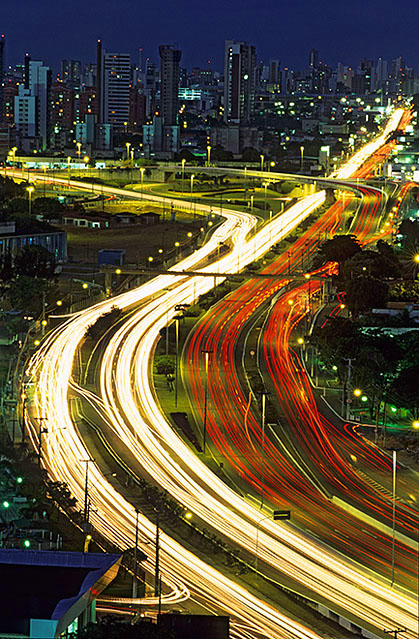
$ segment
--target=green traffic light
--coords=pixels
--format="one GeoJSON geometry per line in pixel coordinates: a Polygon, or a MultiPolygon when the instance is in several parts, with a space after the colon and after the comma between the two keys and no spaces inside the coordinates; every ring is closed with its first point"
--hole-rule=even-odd
{"type": "Polygon", "coordinates": [[[5,501],[4,500],[2,504],[3,508],[5,508],[6,509],[10,507],[10,503],[6,500],[5,501]]]}
{"type": "Polygon", "coordinates": [[[19,476],[19,477],[16,478],[16,483],[21,484],[23,482],[23,478],[19,476]]]}
{"type": "Polygon", "coordinates": [[[30,540],[26,539],[25,538],[24,543],[25,548],[29,548],[31,545],[31,544],[30,540]]]}

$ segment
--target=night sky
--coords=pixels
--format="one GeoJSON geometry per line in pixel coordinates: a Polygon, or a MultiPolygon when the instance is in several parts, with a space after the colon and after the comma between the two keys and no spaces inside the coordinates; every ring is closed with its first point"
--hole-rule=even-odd
{"type": "Polygon", "coordinates": [[[312,47],[319,50],[321,60],[335,66],[338,61],[355,66],[362,57],[392,59],[402,54],[408,64],[419,70],[418,31],[419,4],[414,0],[407,6],[391,0],[258,0],[251,2],[244,0],[215,0],[203,2],[188,0],[22,0],[18,2],[2,0],[0,12],[0,30],[7,37],[7,65],[21,62],[25,52],[59,70],[59,61],[63,58],[80,59],[84,62],[95,60],[95,42],[99,37],[108,51],[131,53],[133,62],[138,62],[138,48],[143,47],[145,57],[158,62],[158,44],[163,43],[177,43],[183,52],[181,65],[190,68],[194,65],[206,66],[209,59],[213,69],[222,71],[223,67],[224,39],[246,40],[257,47],[258,58],[267,61],[272,58],[281,60],[282,65],[301,70],[307,66],[308,52],[312,47]]]}

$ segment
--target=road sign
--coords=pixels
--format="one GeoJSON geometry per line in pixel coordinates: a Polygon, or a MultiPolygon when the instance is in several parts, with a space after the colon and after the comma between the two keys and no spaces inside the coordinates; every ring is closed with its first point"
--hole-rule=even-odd
{"type": "Polygon", "coordinates": [[[278,511],[273,511],[273,520],[289,520],[291,517],[291,512],[290,510],[278,511]]]}

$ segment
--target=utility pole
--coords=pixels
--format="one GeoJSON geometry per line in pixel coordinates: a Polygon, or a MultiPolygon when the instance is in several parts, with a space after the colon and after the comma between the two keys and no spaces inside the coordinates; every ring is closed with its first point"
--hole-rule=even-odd
{"type": "MultiPolygon", "coordinates": [[[[396,514],[396,479],[397,457],[397,451],[393,449],[393,462],[392,485],[392,542],[391,563],[392,567],[391,586],[395,585],[394,584],[395,572],[395,536],[396,514]]],[[[395,637],[397,638],[397,634],[395,637]]]]}
{"type": "Polygon", "coordinates": [[[48,429],[47,428],[42,426],[42,421],[47,421],[47,417],[38,417],[40,418],[36,418],[39,422],[38,443],[38,466],[40,467],[41,463],[42,453],[42,435],[48,433],[48,429]]]}
{"type": "Polygon", "coordinates": [[[135,535],[134,559],[133,581],[132,584],[132,599],[137,599],[137,564],[138,542],[138,525],[139,511],[136,507],[135,512],[136,512],[135,535]]]}
{"type": "Polygon", "coordinates": [[[89,463],[94,462],[94,459],[88,458],[89,459],[80,460],[81,462],[86,464],[85,475],[84,499],[84,505],[83,522],[85,530],[87,532],[87,527],[89,516],[88,483],[88,473],[89,463]]]}
{"type": "Polygon", "coordinates": [[[262,511],[264,504],[264,500],[265,468],[265,432],[266,410],[266,399],[267,393],[265,390],[261,395],[261,417],[262,439],[262,449],[261,472],[261,501],[260,508],[262,511]]]}
{"type": "Polygon", "coordinates": [[[355,361],[354,358],[348,358],[344,360],[348,362],[348,370],[346,388],[346,395],[347,393],[346,402],[346,419],[349,419],[350,412],[351,396],[350,392],[351,390],[351,382],[352,366],[352,362],[355,361]]]}
{"type": "Polygon", "coordinates": [[[154,589],[155,593],[155,597],[159,597],[160,589],[160,579],[159,562],[160,540],[159,516],[159,510],[156,510],[156,527],[155,550],[155,585],[154,589]]]}
{"type": "Polygon", "coordinates": [[[398,639],[398,634],[400,633],[404,633],[408,630],[407,629],[402,627],[399,627],[393,630],[385,630],[383,631],[387,634],[393,635],[394,639],[398,639]]]}
{"type": "Polygon", "coordinates": [[[208,394],[208,378],[209,358],[213,351],[211,350],[203,350],[201,351],[204,355],[205,361],[205,382],[204,409],[203,432],[203,452],[205,455],[206,449],[206,445],[207,423],[207,416],[208,394]]]}

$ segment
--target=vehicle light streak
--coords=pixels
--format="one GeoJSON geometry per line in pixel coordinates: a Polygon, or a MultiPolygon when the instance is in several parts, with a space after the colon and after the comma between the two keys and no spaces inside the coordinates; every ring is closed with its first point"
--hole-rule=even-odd
{"type": "MultiPolygon", "coordinates": [[[[211,526],[252,552],[261,513],[232,491],[200,462],[174,432],[161,414],[149,382],[149,358],[160,329],[166,322],[166,298],[171,317],[176,304],[188,302],[212,287],[207,278],[176,278],[175,286],[173,276],[160,276],[138,289],[101,303],[69,319],[46,338],[30,366],[30,374],[36,376],[37,382],[33,399],[33,413],[67,428],[56,432],[44,443],[44,459],[50,474],[68,483],[78,500],[82,497],[83,469],[78,461],[89,455],[75,430],[69,406],[70,387],[82,397],[85,392],[72,381],[76,353],[87,326],[115,304],[122,309],[141,302],[142,308],[132,315],[110,341],[103,357],[100,373],[101,398],[97,405],[106,424],[136,456],[140,465],[162,486],[211,526]],[[169,283],[173,287],[163,295],[159,294],[169,283]]],[[[260,524],[259,545],[261,559],[281,573],[285,573],[330,601],[344,608],[354,610],[359,617],[376,628],[383,628],[395,623],[406,626],[410,637],[415,624],[415,604],[405,593],[372,580],[356,566],[310,540],[290,527],[267,521],[260,524]]],[[[164,533],[162,537],[164,579],[181,598],[190,590],[207,600],[217,600],[220,607],[266,636],[316,637],[315,633],[288,619],[193,556],[164,533]]],[[[218,228],[207,245],[176,267],[191,268],[212,251],[227,228],[234,245],[231,253],[217,262],[221,272],[237,272],[247,263],[264,254],[269,246],[285,235],[325,199],[323,191],[299,202],[249,240],[245,240],[253,221],[249,216],[231,211],[224,212],[228,221],[218,228]]],[[[88,495],[99,511],[91,513],[93,524],[105,535],[123,547],[132,546],[136,512],[107,481],[93,462],[89,471],[92,477],[88,495]]],[[[149,540],[153,535],[153,525],[141,515],[140,527],[149,540]]],[[[36,429],[27,421],[33,435],[36,429]]]]}

